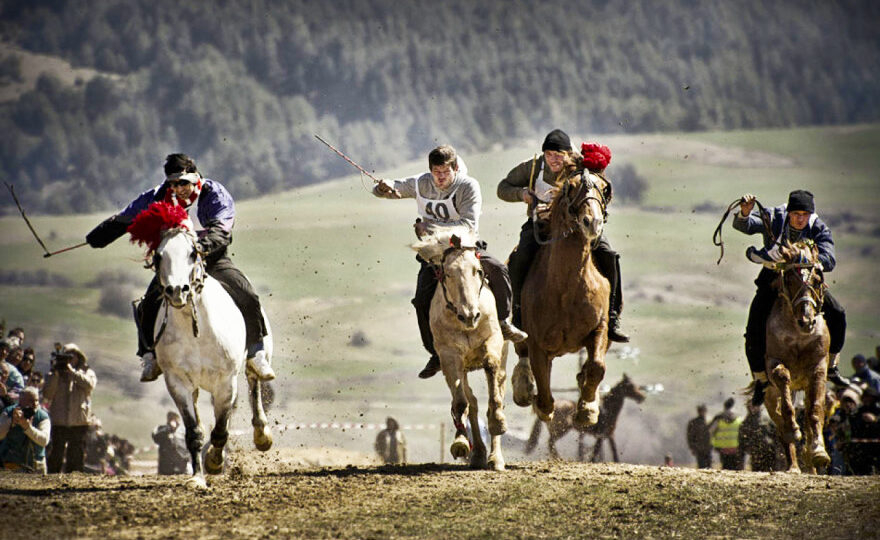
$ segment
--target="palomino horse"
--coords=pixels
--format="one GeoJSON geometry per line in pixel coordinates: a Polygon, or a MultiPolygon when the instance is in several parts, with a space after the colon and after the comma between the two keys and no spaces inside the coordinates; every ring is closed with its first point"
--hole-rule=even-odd
{"type": "MultiPolygon", "coordinates": [[[[191,222],[182,208],[161,202],[151,204],[147,210],[138,215],[131,227],[132,241],[144,242],[155,251],[151,266],[157,274],[163,293],[163,302],[154,329],[156,337],[156,358],[164,373],[166,386],[180,413],[186,429],[186,443],[192,459],[194,484],[205,487],[202,458],[203,434],[196,405],[200,388],[211,394],[214,410],[215,424],[210,436],[210,445],[204,457],[204,470],[209,474],[222,473],[224,460],[223,451],[227,441],[231,415],[236,398],[238,377],[245,363],[245,328],[243,316],[221,283],[206,273],[191,222]]],[[[271,447],[272,441],[261,399],[261,384],[254,374],[247,373],[255,446],[263,452],[271,447]]],[[[264,339],[267,358],[271,358],[273,344],[270,332],[264,339]]]]}
{"type": "Polygon", "coordinates": [[[521,296],[522,327],[530,337],[515,347],[520,357],[513,374],[514,401],[521,406],[534,403],[535,412],[541,420],[549,421],[553,416],[554,402],[550,387],[552,360],[556,357],[586,348],[587,358],[577,375],[577,382],[580,393],[574,421],[585,426],[595,424],[600,416],[597,389],[605,373],[605,355],[609,346],[608,338],[609,282],[597,269],[591,257],[591,244],[602,235],[606,208],[605,190],[608,183],[601,177],[584,172],[570,176],[559,189],[550,206],[549,227],[550,239],[539,250],[524,283],[521,296]]]}
{"type": "Polygon", "coordinates": [[[806,438],[803,448],[808,469],[813,473],[815,467],[823,467],[831,463],[823,443],[825,384],[830,335],[821,312],[825,287],[818,263],[818,250],[813,243],[798,242],[792,245],[787,243],[781,249],[783,260],[779,267],[775,285],[779,294],[771,310],[767,324],[766,370],[771,384],[765,395],[765,405],[785,447],[789,472],[800,472],[795,444],[802,439],[801,430],[796,421],[792,393],[799,390],[805,390],[805,412],[804,419],[806,438]]]}
{"type": "Polygon", "coordinates": [[[456,432],[450,451],[455,458],[469,457],[471,468],[489,468],[499,471],[506,467],[501,448],[501,436],[507,429],[503,406],[505,388],[507,347],[500,330],[494,298],[490,289],[486,286],[483,271],[472,239],[462,241],[458,236],[447,233],[425,237],[411,246],[423,259],[435,267],[438,275],[438,283],[430,309],[430,321],[436,351],[440,359],[441,367],[452,396],[451,412],[456,432]],[[487,378],[489,402],[487,415],[491,446],[489,455],[480,434],[477,400],[468,382],[467,373],[479,369],[484,370],[487,378]],[[469,420],[473,439],[472,448],[466,433],[465,419],[469,420]]]}
{"type": "MultiPolygon", "coordinates": [[[[640,403],[644,401],[646,394],[625,373],[622,379],[601,399],[598,423],[586,427],[578,426],[573,423],[575,403],[569,400],[557,400],[554,405],[554,414],[552,420],[547,423],[549,432],[548,445],[549,451],[553,459],[560,459],[555,443],[573,428],[578,431],[578,459],[584,461],[585,453],[583,441],[584,435],[592,435],[596,439],[590,461],[597,462],[601,451],[603,441],[607,440],[611,448],[614,461],[620,462],[613,434],[626,397],[640,403]]],[[[525,454],[531,453],[537,445],[541,430],[542,420],[537,418],[525,447],[525,454]]]]}

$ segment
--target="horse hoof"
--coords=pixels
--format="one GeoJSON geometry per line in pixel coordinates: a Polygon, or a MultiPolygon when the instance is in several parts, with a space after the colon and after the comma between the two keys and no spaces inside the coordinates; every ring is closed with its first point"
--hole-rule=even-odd
{"type": "Polygon", "coordinates": [[[270,432],[266,429],[260,430],[255,429],[253,438],[254,444],[257,449],[262,452],[268,451],[272,447],[273,443],[273,439],[270,432]]]}
{"type": "Polygon", "coordinates": [[[207,483],[204,477],[198,475],[194,475],[187,480],[186,484],[188,488],[193,489],[199,491],[206,491],[208,488],[207,483]]]}
{"type": "Polygon", "coordinates": [[[213,475],[223,473],[223,450],[217,448],[212,445],[208,451],[204,461],[204,466],[206,473],[213,475]]]}
{"type": "Polygon", "coordinates": [[[831,460],[824,448],[820,448],[813,451],[812,460],[812,465],[817,468],[822,468],[826,467],[830,464],[831,460]]]}
{"type": "Polygon", "coordinates": [[[589,402],[585,402],[581,400],[578,404],[577,411],[574,418],[575,424],[579,427],[585,428],[594,425],[598,422],[599,410],[598,401],[589,402]]]}
{"type": "Polygon", "coordinates": [[[499,454],[490,457],[487,464],[487,468],[496,471],[502,471],[506,470],[504,458],[499,454]]]}
{"type": "Polygon", "coordinates": [[[534,379],[528,364],[521,361],[515,366],[512,377],[513,397],[514,403],[521,407],[526,407],[532,404],[536,390],[534,379]]]}
{"type": "Polygon", "coordinates": [[[464,458],[467,457],[470,452],[470,446],[468,442],[462,438],[458,438],[451,444],[450,451],[454,459],[464,458]]]}

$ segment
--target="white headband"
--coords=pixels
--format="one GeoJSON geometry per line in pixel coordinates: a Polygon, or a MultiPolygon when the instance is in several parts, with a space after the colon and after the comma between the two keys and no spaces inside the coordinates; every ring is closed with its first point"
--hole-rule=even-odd
{"type": "Polygon", "coordinates": [[[167,175],[166,180],[170,181],[187,180],[194,184],[200,180],[200,175],[196,172],[189,172],[181,171],[167,175]]]}

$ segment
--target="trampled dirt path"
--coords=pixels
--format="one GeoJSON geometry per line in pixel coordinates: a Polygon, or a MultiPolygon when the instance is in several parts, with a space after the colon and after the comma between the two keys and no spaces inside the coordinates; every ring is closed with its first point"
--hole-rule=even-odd
{"type": "Polygon", "coordinates": [[[836,477],[716,471],[626,465],[549,462],[511,463],[507,472],[472,471],[459,464],[419,464],[395,467],[368,465],[309,468],[283,458],[284,452],[272,455],[240,454],[231,462],[228,473],[212,480],[206,492],[186,488],[186,477],[101,477],[76,474],[40,477],[0,472],[0,511],[6,518],[2,538],[217,538],[240,537],[376,538],[416,537],[435,538],[596,538],[600,537],[871,538],[880,538],[880,477],[836,477]]]}

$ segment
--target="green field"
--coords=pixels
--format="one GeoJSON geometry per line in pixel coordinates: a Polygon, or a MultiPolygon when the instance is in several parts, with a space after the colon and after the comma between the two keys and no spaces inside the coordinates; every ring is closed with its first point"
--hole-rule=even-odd
{"type": "MultiPolygon", "coordinates": [[[[725,207],[744,192],[753,192],[766,206],[782,203],[791,189],[806,188],[816,193],[818,213],[833,225],[839,266],[829,276],[833,291],[847,309],[849,325],[843,372],[849,373],[849,358],[858,351],[870,355],[880,340],[880,291],[873,263],[880,250],[880,222],[875,209],[880,200],[880,125],[689,134],[613,136],[604,140],[614,151],[614,165],[631,162],[650,185],[641,207],[612,207],[607,234],[622,257],[626,330],[634,336],[629,351],[614,345],[609,355],[606,382],[614,384],[624,371],[641,383],[662,383],[666,389],[640,405],[627,404],[618,442],[629,462],[659,463],[664,452],[681,452],[683,424],[698,401],[707,401],[711,410],[750,381],[741,338],[758,268],[743,258],[745,247],[759,241],[725,227],[726,256],[719,266],[711,235],[725,207]],[[718,210],[699,212],[693,208],[707,202],[718,210]]],[[[271,415],[277,423],[328,421],[381,423],[390,414],[405,424],[448,424],[448,392],[440,377],[421,382],[415,375],[426,360],[410,303],[418,266],[410,249],[415,203],[372,198],[359,177],[354,176],[238,204],[233,258],[259,289],[275,333],[279,401],[271,415]],[[366,347],[349,346],[352,333],[360,331],[370,340],[366,347]]],[[[107,429],[147,446],[151,427],[162,422],[171,403],[161,383],[138,385],[134,327],[130,319],[99,313],[100,289],[87,286],[102,271],[122,271],[131,275],[132,296],[151,279],[140,263],[141,250],[122,239],[102,251],[84,248],[46,259],[18,215],[1,218],[2,272],[43,270],[70,278],[73,287],[0,286],[0,316],[11,326],[23,326],[44,370],[53,341],[75,341],[87,351],[100,379],[93,405],[107,429]]],[[[516,242],[525,206],[503,203],[495,195],[495,184],[517,163],[533,155],[537,142],[517,148],[465,157],[471,173],[482,183],[484,202],[481,232],[495,255],[504,259],[516,242]]],[[[77,243],[106,215],[30,217],[51,250],[77,243]]],[[[290,430],[279,440],[286,446],[329,445],[370,452],[372,434],[366,431],[290,430]]],[[[409,432],[412,460],[439,460],[438,432],[435,428],[409,432]]],[[[557,360],[553,386],[574,387],[575,358],[557,360]]],[[[506,400],[512,431],[531,428],[532,415],[506,400]]],[[[415,162],[378,174],[391,178],[424,170],[425,163],[415,162]]],[[[246,429],[248,420],[239,413],[234,429],[246,429]]],[[[471,377],[482,390],[482,374],[471,377]]]]}

